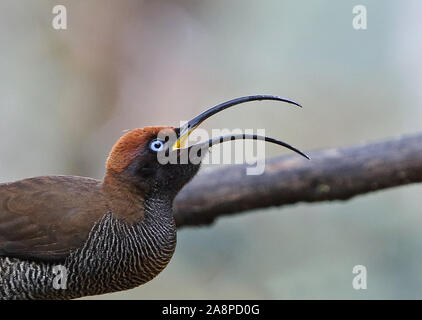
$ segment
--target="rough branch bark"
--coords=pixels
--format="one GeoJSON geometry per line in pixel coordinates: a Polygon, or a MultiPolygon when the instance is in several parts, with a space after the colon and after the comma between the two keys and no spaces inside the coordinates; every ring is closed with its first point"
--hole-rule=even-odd
{"type": "Polygon", "coordinates": [[[233,214],[253,209],[291,204],[302,202],[310,202],[340,200],[346,200],[358,195],[383,189],[422,181],[422,134],[407,136],[380,142],[346,148],[330,149],[310,152],[311,162],[296,155],[278,157],[267,160],[264,175],[250,176],[246,175],[246,165],[233,165],[215,169],[205,170],[194,178],[180,193],[176,198],[174,205],[177,227],[207,225],[212,223],[220,216],[233,214]]]}

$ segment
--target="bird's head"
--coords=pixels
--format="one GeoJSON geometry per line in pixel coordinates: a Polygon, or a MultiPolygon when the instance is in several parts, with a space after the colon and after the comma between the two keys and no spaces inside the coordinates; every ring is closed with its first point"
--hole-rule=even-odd
{"type": "Polygon", "coordinates": [[[160,155],[169,149],[164,137],[177,137],[177,128],[163,126],[139,128],[129,131],[118,140],[113,147],[109,155],[106,163],[107,173],[112,175],[135,186],[145,191],[152,189],[158,189],[163,192],[167,190],[175,195],[196,173],[199,170],[200,164],[180,164],[160,163],[160,155]]]}
{"type": "Polygon", "coordinates": [[[112,148],[106,163],[107,173],[118,177],[122,180],[144,190],[154,189],[169,192],[174,195],[199,171],[200,163],[206,152],[213,145],[227,141],[242,139],[262,140],[280,145],[294,151],[307,158],[309,157],[297,149],[281,141],[264,136],[243,134],[237,134],[218,137],[187,147],[187,138],[203,121],[215,114],[232,106],[246,102],[260,100],[273,100],[286,102],[299,106],[296,102],[276,96],[257,95],[244,97],[228,101],[211,108],[202,113],[178,128],[162,126],[158,127],[146,127],[132,130],[121,137],[112,148]],[[190,155],[194,152],[194,156],[190,155]]]}

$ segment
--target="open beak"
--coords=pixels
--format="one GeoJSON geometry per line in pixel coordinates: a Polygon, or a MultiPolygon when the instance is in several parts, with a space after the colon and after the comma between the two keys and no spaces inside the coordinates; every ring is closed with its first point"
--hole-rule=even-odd
{"type": "MultiPolygon", "coordinates": [[[[233,106],[247,102],[263,100],[274,100],[289,103],[301,107],[300,103],[277,96],[265,95],[255,95],[251,96],[247,96],[234,99],[220,104],[205,111],[177,129],[176,128],[177,139],[172,148],[174,150],[179,149],[183,149],[187,147],[187,141],[190,134],[205,120],[215,114],[233,106]]],[[[208,146],[209,147],[216,144],[228,141],[243,139],[249,139],[266,141],[268,142],[277,144],[287,148],[299,154],[308,159],[311,159],[307,155],[296,148],[286,143],[269,137],[256,135],[244,134],[235,134],[214,138],[204,142],[198,143],[190,147],[195,147],[200,148],[208,146]]]]}

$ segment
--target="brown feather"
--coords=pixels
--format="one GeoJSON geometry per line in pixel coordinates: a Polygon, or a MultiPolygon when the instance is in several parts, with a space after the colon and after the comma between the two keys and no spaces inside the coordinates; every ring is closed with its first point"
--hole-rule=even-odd
{"type": "Polygon", "coordinates": [[[47,176],[45,177],[32,178],[10,183],[0,184],[0,255],[6,255],[10,257],[20,257],[50,260],[57,260],[64,259],[69,252],[81,246],[86,239],[94,223],[107,212],[107,204],[105,200],[100,181],[88,178],[69,176],[47,176]]]}
{"type": "Polygon", "coordinates": [[[135,129],[129,132],[124,135],[116,142],[111,151],[108,158],[106,163],[106,167],[108,170],[112,170],[116,172],[122,172],[133,160],[139,153],[140,150],[145,147],[146,142],[151,140],[151,137],[156,137],[160,131],[165,130],[174,130],[174,128],[161,126],[163,127],[147,127],[143,128],[135,129]]]}

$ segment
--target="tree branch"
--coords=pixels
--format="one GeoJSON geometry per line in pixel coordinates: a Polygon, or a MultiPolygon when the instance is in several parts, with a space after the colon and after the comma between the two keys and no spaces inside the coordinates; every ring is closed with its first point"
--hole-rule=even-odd
{"type": "Polygon", "coordinates": [[[189,184],[185,186],[175,200],[174,209],[177,227],[207,225],[213,223],[218,217],[253,209],[291,204],[302,202],[310,202],[340,200],[346,200],[358,195],[379,190],[422,181],[422,134],[417,134],[380,142],[346,148],[330,149],[311,152],[311,162],[294,155],[278,157],[267,160],[264,174],[254,176],[246,174],[246,165],[235,165],[214,169],[205,170],[197,175],[189,184]]]}

